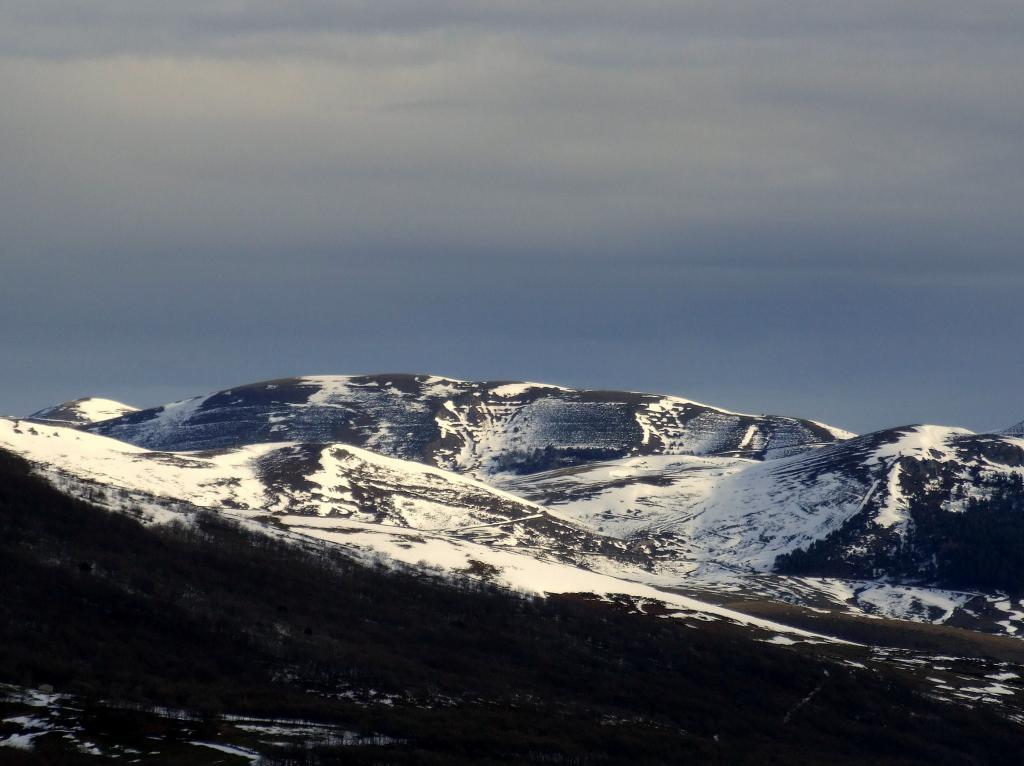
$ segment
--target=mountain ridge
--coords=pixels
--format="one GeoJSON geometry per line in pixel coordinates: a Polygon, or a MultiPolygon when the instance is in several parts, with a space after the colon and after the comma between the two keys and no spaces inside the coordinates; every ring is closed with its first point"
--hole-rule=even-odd
{"type": "MultiPolygon", "coordinates": [[[[1024,470],[1024,443],[1009,436],[924,424],[885,429],[860,436],[798,418],[745,415],[679,398],[636,392],[580,390],[536,382],[468,381],[414,373],[356,376],[305,376],[249,384],[82,426],[79,432],[120,439],[154,452],[149,462],[210,460],[237,450],[258,454],[263,467],[258,477],[221,475],[217,481],[255,481],[271,500],[248,499],[247,508],[264,504],[280,513],[277,522],[319,539],[360,536],[371,546],[420,548],[423,544],[391,530],[381,539],[379,524],[421,530],[451,541],[453,535],[470,537],[494,548],[519,547],[657,587],[682,587],[750,593],[771,599],[942,621],[957,620],[1012,634],[1023,626],[1024,612],[978,593],[952,593],[937,586],[971,589],[971,580],[951,584],[913,571],[942,540],[940,532],[913,538],[915,512],[925,497],[935,506],[933,529],[945,529],[943,518],[972,508],[1024,470]],[[418,477],[425,466],[482,483],[472,490],[464,483],[444,510],[409,510],[401,504],[432,502],[418,477]],[[484,506],[503,503],[519,508],[515,521],[484,506]],[[828,543],[828,566],[812,567],[828,543]],[[328,505],[327,520],[310,520],[328,505]],[[388,460],[400,461],[402,470],[390,471],[388,460]],[[431,514],[449,523],[424,522],[431,514]]],[[[223,491],[218,502],[236,502],[223,491]]],[[[462,562],[464,549],[450,554],[462,562]]]]}
{"type": "Polygon", "coordinates": [[[25,419],[39,422],[75,426],[83,426],[137,412],[139,408],[117,401],[97,396],[86,396],[48,407],[28,415],[25,419]]]}
{"type": "Polygon", "coordinates": [[[265,518],[275,526],[305,530],[316,528],[318,536],[351,528],[349,522],[474,538],[485,534],[490,547],[525,548],[580,565],[607,555],[631,566],[644,566],[645,556],[626,543],[590,533],[562,515],[472,479],[418,463],[382,456],[350,445],[279,443],[248,445],[239,448],[178,453],[149,450],[78,429],[0,418],[0,445],[30,461],[44,475],[73,494],[118,510],[138,509],[156,521],[174,520],[178,506],[229,510],[249,518],[265,518]]]}
{"type": "Polygon", "coordinates": [[[436,376],[394,375],[314,376],[263,381],[136,412],[83,428],[153,449],[195,450],[269,441],[341,442],[362,446],[379,453],[482,476],[498,473],[523,473],[637,454],[739,454],[762,460],[851,437],[847,431],[796,417],[743,415],[678,397],[631,392],[573,389],[541,383],[460,381],[436,376]]]}

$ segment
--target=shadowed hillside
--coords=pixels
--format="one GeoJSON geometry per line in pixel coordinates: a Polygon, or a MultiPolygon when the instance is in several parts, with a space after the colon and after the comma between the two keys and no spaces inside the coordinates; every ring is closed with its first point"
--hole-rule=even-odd
{"type": "MultiPolygon", "coordinates": [[[[225,732],[224,712],[335,722],[353,731],[384,735],[398,742],[383,746],[334,746],[268,753],[268,763],[715,763],[1018,763],[1024,738],[1018,727],[981,711],[930,702],[898,678],[841,667],[793,650],[752,642],[736,627],[709,623],[694,630],[680,622],[632,614],[584,598],[529,599],[491,587],[358,566],[324,550],[302,550],[247,533],[211,516],[200,516],[194,526],[145,528],[130,519],[67,498],[28,474],[21,459],[0,455],[0,681],[27,686],[49,685],[84,698],[199,710],[209,738],[225,732]]],[[[93,763],[92,756],[46,751],[6,751],[10,763],[93,763]]]]}

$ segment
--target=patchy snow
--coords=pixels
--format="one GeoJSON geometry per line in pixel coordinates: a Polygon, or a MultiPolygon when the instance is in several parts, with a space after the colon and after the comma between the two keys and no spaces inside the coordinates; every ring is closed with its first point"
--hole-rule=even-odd
{"type": "Polygon", "coordinates": [[[743,415],[678,397],[626,392],[573,389],[537,382],[473,382],[435,376],[433,375],[312,376],[253,384],[146,411],[143,416],[104,423],[93,430],[151,448],[185,450],[231,447],[272,438],[305,443],[342,441],[396,457],[415,460],[482,477],[535,465],[538,459],[556,465],[576,461],[587,451],[602,455],[667,454],[731,454],[740,449],[758,458],[776,457],[829,442],[838,433],[816,423],[795,418],[743,415]]]}
{"type": "Polygon", "coordinates": [[[690,456],[651,455],[590,464],[520,477],[499,477],[498,485],[520,496],[534,501],[596,531],[616,537],[626,538],[646,530],[659,529],[709,498],[722,479],[756,463],[736,458],[713,458],[690,456]]]}
{"type": "MultiPolygon", "coordinates": [[[[909,520],[909,512],[907,506],[907,501],[903,493],[900,481],[900,465],[898,460],[893,460],[887,469],[887,474],[885,484],[887,491],[886,501],[880,508],[875,517],[876,523],[888,529],[896,528],[904,529],[909,520]]],[[[869,499],[870,495],[861,503],[861,507],[865,506],[869,499]]]]}
{"type": "Polygon", "coordinates": [[[1017,673],[1008,671],[985,675],[986,677],[995,681],[1005,681],[1015,679],[1021,676],[1017,673]]]}
{"type": "Polygon", "coordinates": [[[821,538],[838,528],[855,512],[860,498],[860,486],[844,473],[821,473],[812,484],[785,471],[793,464],[784,459],[748,466],[743,470],[726,473],[701,502],[660,525],[660,529],[680,535],[688,541],[694,557],[702,563],[743,567],[755,571],[770,571],[777,556],[821,538]]]}
{"type": "Polygon", "coordinates": [[[982,695],[994,695],[1013,696],[1017,693],[1012,689],[998,683],[994,683],[984,687],[962,687],[958,690],[965,695],[975,694],[982,695]]]}
{"type": "Polygon", "coordinates": [[[570,390],[560,386],[549,384],[530,382],[523,382],[519,383],[510,383],[497,386],[490,389],[490,393],[495,396],[502,398],[513,398],[518,397],[532,390],[539,389],[544,389],[558,391],[565,391],[570,390]]]}
{"type": "Polygon", "coordinates": [[[1006,619],[998,622],[1008,634],[1013,635],[1017,634],[1024,626],[1024,599],[1019,599],[1016,607],[1010,598],[997,598],[995,599],[989,599],[990,604],[1001,611],[1005,613],[1006,619]]]}
{"type": "Polygon", "coordinates": [[[956,458],[949,446],[950,437],[974,435],[971,431],[961,428],[932,425],[916,425],[903,430],[901,437],[896,441],[878,446],[874,451],[872,461],[876,463],[882,463],[898,457],[927,454],[930,458],[942,461],[956,458]]]}
{"type": "Polygon", "coordinates": [[[121,416],[128,413],[139,411],[136,407],[112,400],[98,397],[89,397],[76,401],[77,409],[84,421],[90,423],[97,422],[121,416]]]}
{"type": "Polygon", "coordinates": [[[62,490],[115,510],[141,510],[159,522],[174,519],[174,505],[347,517],[389,525],[440,530],[493,524],[492,544],[524,545],[524,529],[531,544],[555,547],[557,538],[567,534],[581,544],[589,533],[560,514],[483,483],[422,464],[391,458],[346,445],[261,444],[212,452],[171,453],[151,451],[74,429],[0,418],[0,445],[22,455],[62,490]]]}
{"type": "Polygon", "coordinates": [[[202,741],[193,741],[188,744],[199,747],[209,748],[224,753],[243,757],[254,763],[261,760],[261,756],[255,752],[241,747],[202,741]]]}
{"type": "Polygon", "coordinates": [[[830,432],[836,440],[842,441],[851,439],[857,437],[856,433],[821,422],[812,420],[812,423],[830,432]]]}
{"type": "MultiPolygon", "coordinates": [[[[505,488],[548,507],[556,507],[593,530],[623,538],[638,537],[647,534],[673,534],[679,558],[696,566],[715,566],[769,572],[777,556],[825,537],[862,509],[877,490],[878,468],[865,469],[868,479],[829,462],[841,445],[767,462],[716,456],[709,457],[654,455],[591,464],[520,477],[497,477],[497,482],[505,488]]],[[[756,426],[750,426],[744,440],[757,440],[756,426]]]]}
{"type": "MultiPolygon", "coordinates": [[[[544,509],[498,489],[430,467],[377,455],[350,446],[320,445],[312,453],[322,470],[303,475],[295,486],[261,477],[256,466],[269,459],[292,459],[298,445],[264,444],[217,452],[183,453],[153,452],[103,437],[71,429],[0,419],[0,445],[21,454],[54,481],[71,476],[81,484],[67,486],[78,495],[91,485],[113,495],[120,488],[214,509],[255,529],[333,543],[361,556],[380,557],[412,566],[449,573],[472,570],[475,561],[493,566],[497,580],[511,588],[534,593],[592,593],[607,596],[616,594],[661,601],[680,613],[695,613],[807,638],[819,638],[810,632],[792,630],[773,623],[553,559],[566,553],[542,537],[533,537],[529,555],[504,548],[450,536],[442,531],[477,524],[494,526],[488,532],[518,539],[530,523],[565,524],[544,509]],[[356,484],[365,492],[390,490],[395,513],[412,529],[397,525],[391,516],[373,522],[341,512],[352,499],[356,484]],[[442,499],[453,495],[463,502],[477,497],[476,506],[450,503],[446,513],[442,499]],[[402,492],[411,504],[401,505],[402,492]],[[285,513],[290,506],[304,512],[285,513]],[[328,480],[322,472],[329,471],[334,478],[328,480]]],[[[629,569],[606,561],[601,565],[620,574],[629,569]]],[[[108,499],[108,507],[125,510],[116,500],[108,499]]],[[[600,561],[600,556],[588,554],[590,560],[600,561]]],[[[567,526],[558,535],[572,532],[567,526]]]]}
{"type": "Polygon", "coordinates": [[[899,619],[912,619],[942,624],[952,617],[953,613],[975,597],[976,593],[931,588],[897,585],[866,581],[854,586],[853,602],[872,612],[876,612],[882,616],[899,619]]]}
{"type": "Polygon", "coordinates": [[[47,731],[38,731],[40,732],[18,733],[12,734],[0,740],[0,747],[7,747],[25,750],[31,750],[33,746],[33,740],[42,735],[48,733],[47,731]]]}
{"type": "Polygon", "coordinates": [[[367,556],[383,555],[392,560],[422,569],[432,569],[442,572],[468,572],[475,561],[494,566],[496,581],[512,589],[535,594],[588,593],[606,597],[624,595],[661,602],[681,615],[691,613],[709,616],[805,639],[824,640],[822,635],[793,628],[634,582],[553,561],[543,560],[510,550],[493,548],[465,540],[457,540],[419,531],[393,529],[346,520],[287,516],[279,519],[291,532],[363,551],[367,556]]]}
{"type": "Polygon", "coordinates": [[[39,411],[29,417],[34,420],[66,425],[85,425],[105,421],[138,411],[138,408],[114,400],[98,397],[87,397],[67,402],[39,411]]]}
{"type": "Polygon", "coordinates": [[[757,425],[750,425],[748,428],[742,439],[738,445],[737,449],[742,450],[746,449],[750,445],[758,431],[757,425]]]}

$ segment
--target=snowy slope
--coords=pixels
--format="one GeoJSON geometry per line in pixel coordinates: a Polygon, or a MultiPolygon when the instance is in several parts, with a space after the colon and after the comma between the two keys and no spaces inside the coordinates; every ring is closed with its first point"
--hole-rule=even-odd
{"type": "Polygon", "coordinates": [[[36,412],[25,419],[58,425],[83,426],[102,421],[120,417],[130,413],[137,412],[138,408],[113,400],[96,397],[85,397],[50,407],[36,412]]]}
{"type": "Polygon", "coordinates": [[[1024,441],[932,426],[891,429],[774,461],[712,456],[638,456],[522,476],[497,476],[500,489],[436,468],[338,444],[265,443],[227,449],[177,453],[144,449],[83,431],[0,419],[0,445],[26,457],[59,488],[119,510],[142,507],[144,517],[174,518],[183,505],[213,508],[272,531],[345,546],[354,552],[439,570],[484,572],[507,585],[543,592],[586,591],[585,582],[644,598],[645,588],[686,588],[692,593],[733,594],[883,616],[933,621],[964,620],[984,608],[976,620],[999,621],[1008,633],[1024,628],[1024,611],[995,598],[891,583],[777,576],[771,572],[776,557],[858,521],[851,546],[866,549],[874,536],[905,534],[908,502],[924,488],[937,483],[950,487],[951,508],[985,487],[986,478],[1024,471],[1024,441]],[[558,569],[567,563],[591,570],[558,569]]]}
{"type": "Polygon", "coordinates": [[[848,433],[815,422],[785,417],[741,415],[680,398],[637,393],[576,390],[538,383],[469,382],[431,376],[394,374],[355,377],[333,376],[294,378],[253,384],[131,414],[87,429],[152,449],[190,450],[218,448],[277,441],[349,443],[391,456],[485,477],[499,473],[528,473],[581,463],[640,455],[737,455],[757,459],[780,456],[852,436],[848,433]]]}
{"type": "Polygon", "coordinates": [[[357,557],[447,574],[465,573],[536,594],[581,593],[611,599],[638,609],[654,603],[664,615],[728,621],[795,640],[832,640],[822,636],[614,576],[641,572],[644,561],[624,546],[588,533],[537,506],[487,486],[441,470],[381,456],[356,448],[338,445],[263,444],[228,450],[184,453],[155,452],[77,430],[0,417],[0,447],[23,457],[47,480],[62,491],[116,511],[129,512],[148,522],[187,520],[196,507],[210,509],[264,533],[302,545],[314,543],[338,546],[357,557]]]}
{"type": "Polygon", "coordinates": [[[641,537],[679,518],[681,514],[706,502],[719,483],[726,477],[760,463],[749,459],[735,458],[655,455],[595,463],[523,476],[501,476],[497,484],[512,493],[560,511],[593,530],[621,538],[641,537]]]}
{"type": "Polygon", "coordinates": [[[139,505],[158,517],[167,517],[163,509],[180,505],[275,514],[273,523],[286,523],[286,519],[310,516],[328,519],[328,525],[340,519],[448,533],[457,537],[486,538],[489,545],[527,548],[561,560],[583,563],[592,558],[608,557],[629,566],[644,564],[643,557],[631,551],[627,544],[595,535],[538,506],[478,482],[431,467],[386,457],[345,445],[260,444],[226,450],[185,453],[151,451],[79,430],[0,418],[0,446],[22,456],[62,488],[102,504],[124,508],[139,505]]]}
{"type": "MultiPolygon", "coordinates": [[[[863,614],[932,622],[948,621],[1011,634],[1024,630],[1024,611],[997,594],[928,588],[923,578],[883,581],[863,579],[885,574],[885,566],[901,555],[912,528],[909,506],[926,493],[939,493],[946,511],[962,511],[969,498],[987,494],[994,480],[1024,473],[1024,440],[937,426],[910,426],[873,433],[785,459],[763,462],[736,458],[651,456],[622,459],[499,480],[504,489],[564,513],[595,532],[630,540],[650,551],[656,568],[638,576],[647,583],[823,607],[863,614]],[[781,577],[773,573],[776,557],[839,532],[834,555],[848,562],[853,581],[826,577],[781,577]]],[[[903,569],[915,569],[916,559],[907,558],[903,569]]]]}
{"type": "Polygon", "coordinates": [[[928,492],[939,492],[947,512],[961,511],[969,497],[985,494],[990,480],[1024,472],[1024,440],[975,434],[963,429],[921,425],[877,432],[818,451],[769,464],[758,465],[725,480],[696,514],[680,518],[668,528],[684,533],[711,557],[743,564],[764,572],[772,566],[775,556],[806,545],[851,522],[857,526],[850,548],[867,549],[884,538],[904,540],[908,532],[910,504],[928,492]]]}
{"type": "Polygon", "coordinates": [[[499,485],[523,497],[560,510],[595,531],[629,539],[672,537],[674,557],[696,565],[719,566],[756,572],[770,572],[777,556],[821,539],[857,516],[866,524],[862,544],[870,534],[906,534],[910,501],[927,491],[945,487],[948,511],[960,510],[969,497],[984,494],[991,479],[1024,472],[1024,440],[1001,436],[974,434],[963,429],[923,425],[880,431],[779,460],[761,461],[716,457],[655,457],[633,458],[504,479],[499,485]]]}

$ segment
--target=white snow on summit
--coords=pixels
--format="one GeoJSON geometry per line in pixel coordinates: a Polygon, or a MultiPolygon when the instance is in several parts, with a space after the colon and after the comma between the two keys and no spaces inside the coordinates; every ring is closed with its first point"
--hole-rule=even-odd
{"type": "Polygon", "coordinates": [[[113,400],[97,397],[85,397],[44,409],[32,414],[29,419],[44,422],[51,422],[55,424],[81,426],[117,418],[133,412],[137,412],[138,408],[113,400]]]}
{"type": "Polygon", "coordinates": [[[718,455],[765,459],[782,457],[850,437],[847,432],[796,417],[742,415],[677,397],[633,392],[572,389],[537,382],[463,381],[430,375],[380,374],[360,376],[311,376],[274,380],[244,385],[87,427],[92,431],[152,449],[189,450],[231,447],[261,442],[281,441],[353,444],[380,453],[483,478],[500,474],[531,473],[601,460],[650,455],[718,455]]]}

